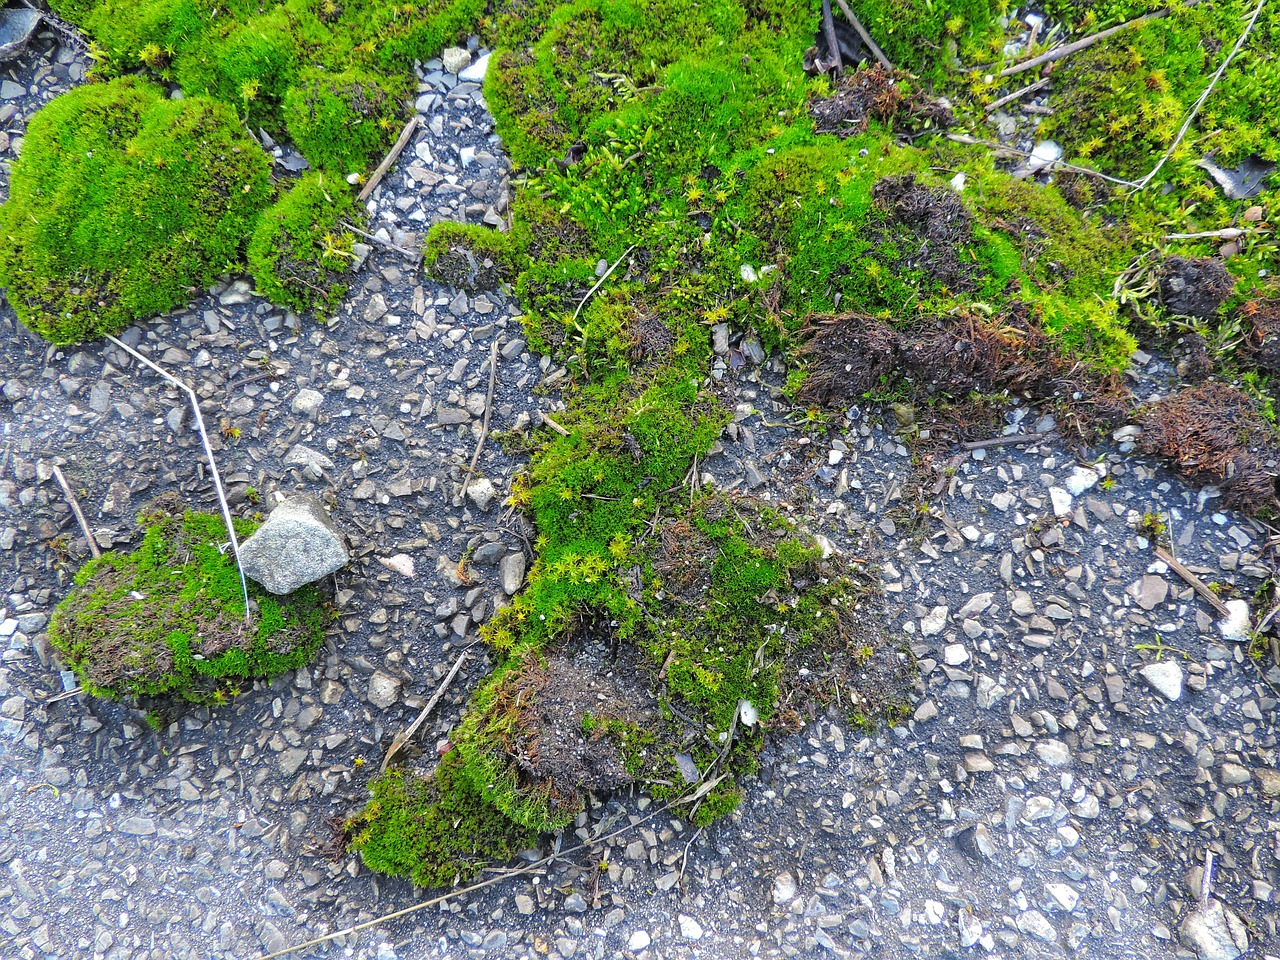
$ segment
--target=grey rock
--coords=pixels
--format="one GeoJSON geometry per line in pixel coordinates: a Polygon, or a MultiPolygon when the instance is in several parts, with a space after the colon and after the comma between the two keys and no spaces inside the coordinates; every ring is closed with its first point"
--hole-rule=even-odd
{"type": "Polygon", "coordinates": [[[314,389],[302,388],[295,396],[290,407],[293,413],[311,417],[316,414],[324,400],[324,395],[314,389]]]}
{"type": "Polygon", "coordinates": [[[241,546],[241,561],[245,574],[274,594],[287,594],[306,584],[317,581],[341,568],[348,562],[349,556],[342,537],[319,501],[307,495],[298,495],[279,503],[259,530],[241,546]]]}
{"type": "Polygon", "coordinates": [[[1138,671],[1150,687],[1167,700],[1176,701],[1180,699],[1183,689],[1183,676],[1182,671],[1178,664],[1171,660],[1164,660],[1145,666],[1138,671]]]}
{"type": "Polygon", "coordinates": [[[485,54],[477,59],[469,66],[462,70],[458,73],[459,79],[464,82],[482,82],[486,75],[490,59],[490,54],[485,54]]]}
{"type": "Polygon", "coordinates": [[[920,631],[922,637],[930,637],[941,633],[945,627],[948,616],[948,608],[944,605],[939,605],[932,608],[930,612],[920,620],[920,631]]]}
{"type": "Polygon", "coordinates": [[[1044,915],[1037,910],[1028,910],[1017,917],[1017,926],[1020,931],[1027,935],[1048,943],[1054,943],[1057,939],[1057,931],[1044,915]]]}
{"type": "Polygon", "coordinates": [[[482,511],[486,511],[497,494],[494,484],[486,478],[480,478],[469,483],[467,487],[467,497],[482,511]]]}
{"type": "Polygon", "coordinates": [[[119,824],[118,830],[122,833],[138,836],[151,836],[157,833],[154,819],[149,817],[133,816],[125,819],[119,824]]]}
{"type": "Polygon", "coordinates": [[[329,471],[335,468],[334,462],[328,457],[320,452],[301,444],[295,444],[288,452],[282,461],[286,467],[312,467],[319,471],[329,471]]]}
{"type": "Polygon", "coordinates": [[[467,49],[455,46],[447,48],[441,54],[443,69],[450,74],[458,74],[471,64],[471,54],[467,49]]]}
{"type": "Polygon", "coordinates": [[[526,569],[526,559],[523,552],[517,551],[505,556],[501,561],[499,567],[503,591],[509,596],[513,595],[523,586],[526,569]]]}
{"type": "Polygon", "coordinates": [[[377,320],[386,315],[388,311],[388,307],[385,299],[381,293],[375,293],[370,299],[364,311],[364,319],[368,322],[372,322],[377,320]]]}
{"type": "Polygon", "coordinates": [[[368,693],[367,697],[370,703],[379,708],[384,709],[397,702],[401,686],[401,681],[378,670],[369,679],[368,693]]]}
{"type": "Polygon", "coordinates": [[[1234,960],[1248,950],[1249,945],[1246,925],[1237,915],[1215,897],[1198,906],[1188,914],[1181,927],[1180,936],[1183,944],[1195,951],[1200,960],[1234,960]]]}

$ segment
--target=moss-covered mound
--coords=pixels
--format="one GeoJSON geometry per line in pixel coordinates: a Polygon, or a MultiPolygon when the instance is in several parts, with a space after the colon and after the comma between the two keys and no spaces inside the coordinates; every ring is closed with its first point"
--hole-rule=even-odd
{"type": "Polygon", "coordinates": [[[132,322],[179,305],[238,260],[243,243],[269,196],[268,160],[259,146],[245,135],[231,107],[203,98],[171,100],[155,85],[131,77],[79,88],[54,101],[31,120],[20,159],[14,164],[10,200],[0,208],[0,280],[21,321],[54,343],[67,344],[117,331],[132,322]]]}
{"type": "Polygon", "coordinates": [[[342,174],[361,172],[390,145],[407,111],[405,100],[413,91],[413,61],[425,61],[471,29],[484,9],[484,0],[416,0],[392,4],[374,0],[296,0],[194,4],[186,0],[55,0],[53,8],[80,26],[97,42],[97,71],[109,77],[143,68],[162,80],[179,83],[187,95],[204,95],[234,106],[245,120],[278,136],[287,131],[313,166],[342,174]]]}
{"type": "Polygon", "coordinates": [[[355,204],[344,183],[326,183],[323,174],[308,174],[295,182],[281,198],[261,215],[248,246],[247,261],[258,291],[275,303],[288,306],[298,311],[334,312],[347,291],[347,279],[352,260],[352,235],[341,225],[355,216],[355,204]]]}
{"type": "MultiPolygon", "coordinates": [[[[284,598],[274,597],[250,583],[250,598],[257,608],[250,625],[246,625],[240,581],[232,555],[226,549],[226,529],[220,516],[190,512],[183,516],[150,516],[142,544],[130,554],[109,553],[86,564],[76,576],[75,588],[56,610],[49,627],[50,642],[87,691],[97,696],[181,699],[198,703],[221,702],[245,681],[274,675],[307,665],[324,637],[325,617],[317,589],[308,586],[284,598]]],[[[237,520],[237,537],[251,536],[256,524],[237,520]]]]}

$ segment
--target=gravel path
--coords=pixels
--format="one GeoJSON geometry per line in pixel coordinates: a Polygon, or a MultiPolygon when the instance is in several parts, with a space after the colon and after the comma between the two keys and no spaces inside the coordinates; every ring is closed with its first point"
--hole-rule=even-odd
{"type": "MultiPolygon", "coordinates": [[[[1261,667],[1153,551],[1139,526],[1149,511],[1166,517],[1174,552],[1196,573],[1249,600],[1272,574],[1267,530],[1134,456],[1123,441],[1080,459],[1054,439],[953,457],[950,474],[919,475],[900,437],[860,411],[820,432],[788,425],[776,361],[739,375],[713,370],[733,393],[737,418],[703,468],[705,481],[761,495],[880,572],[890,623],[921,667],[913,718],[892,730],[857,732],[830,711],[770,748],[740,810],[722,824],[697,832],[635,795],[604,800],[536,855],[635,824],[599,848],[315,951],[363,958],[472,957],[1021,956],[1232,956],[1232,920],[1254,956],[1280,955],[1280,782],[1275,721],[1280,669],[1261,667]],[[1198,907],[1207,854],[1214,860],[1211,899],[1198,907]]],[[[519,462],[490,442],[471,498],[454,499],[484,414],[491,343],[500,344],[492,430],[524,430],[554,408],[560,369],[524,349],[516,304],[498,291],[471,296],[420,281],[409,263],[375,245],[343,312],[328,326],[282,314],[230,279],[177,314],[128,331],[123,338],[190,381],[200,395],[231,496],[243,510],[266,509],[276,491],[308,490],[325,498],[358,559],[334,579],[341,616],[313,667],[246,691],[227,708],[191,711],[154,732],[135,710],[76,697],[50,702],[71,680],[52,663],[43,629],[87,550],[50,470],[61,465],[103,545],[131,543],[137,508],[167,490],[208,509],[214,503],[182,397],[109,345],[57,352],[24,331],[4,304],[0,417],[0,640],[0,926],[3,957],[252,958],[417,902],[427,894],[367,873],[354,858],[327,858],[332,821],[357,809],[389,739],[415,716],[481,623],[521,584],[530,534],[501,504],[519,462]]],[[[377,231],[399,245],[442,218],[494,223],[504,215],[510,185],[474,74],[446,75],[432,62],[420,78],[423,131],[370,201],[377,231]]],[[[81,78],[81,63],[46,35],[0,81],[0,186],[27,118],[41,102],[81,78]]],[[[426,752],[447,733],[485,666],[479,646],[416,742],[426,752]]],[[[1130,373],[1140,392],[1158,391],[1169,370],[1142,355],[1130,373]]],[[[1013,409],[1009,432],[1050,428],[1031,411],[1013,409]]]]}

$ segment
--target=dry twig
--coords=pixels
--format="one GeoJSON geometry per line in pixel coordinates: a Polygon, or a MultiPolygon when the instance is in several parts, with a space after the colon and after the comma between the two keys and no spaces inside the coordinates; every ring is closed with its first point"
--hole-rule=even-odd
{"type": "Polygon", "coordinates": [[[363,203],[368,198],[403,150],[419,124],[419,117],[417,113],[408,121],[389,152],[376,169],[358,195],[358,200],[363,203]]]}
{"type": "Polygon", "coordinates": [[[1001,78],[1018,74],[1066,57],[1089,47],[1100,41],[1118,33],[1143,25],[1148,22],[1168,16],[1171,11],[1166,8],[1100,31],[1076,41],[1052,49],[1044,53],[1004,69],[997,76],[1001,78]]]}
{"type": "Polygon", "coordinates": [[[174,377],[154,362],[127,344],[112,335],[106,335],[107,339],[185,393],[189,399],[213,481],[216,495],[220,505],[241,585],[244,602],[246,624],[252,623],[246,582],[240,559],[239,546],[226,496],[207,433],[197,394],[190,386],[174,377]]]}
{"type": "Polygon", "coordinates": [[[1153,551],[1169,568],[1189,585],[1223,618],[1230,617],[1231,612],[1222,601],[1204,582],[1170,554],[1162,548],[1157,546],[1153,551]]]}
{"type": "MultiPolygon", "coordinates": [[[[954,133],[947,133],[947,140],[968,145],[978,145],[985,146],[997,152],[1004,152],[1009,155],[1027,158],[1032,157],[1032,153],[987,140],[964,134],[954,133]]],[[[1072,164],[1065,161],[1059,160],[1052,163],[1054,167],[1104,180],[1122,186],[1131,188],[1136,187],[1136,183],[1111,176],[1092,169],[1072,164]]]]}
{"type": "Polygon", "coordinates": [[[895,68],[854,13],[847,0],[836,0],[838,6],[883,68],[892,72],[895,68]]]}
{"type": "Polygon", "coordinates": [[[582,310],[590,298],[611,275],[624,258],[628,255],[636,248],[633,243],[623,254],[619,256],[603,275],[596,282],[582,299],[575,310],[570,321],[570,325],[574,324],[582,310]]]}
{"type": "Polygon", "coordinates": [[[1046,441],[1056,436],[1056,432],[1051,431],[1043,433],[1015,434],[996,437],[977,441],[965,442],[961,444],[961,448],[967,451],[1027,443],[1046,441]]]}
{"type": "Polygon", "coordinates": [[[570,432],[545,413],[539,413],[544,424],[562,436],[569,436],[570,432]]]}
{"type": "Polygon", "coordinates": [[[449,687],[460,669],[467,656],[467,650],[460,653],[453,666],[441,683],[431,698],[413,722],[401,733],[396,736],[388,749],[379,769],[379,773],[384,773],[389,763],[402,747],[413,737],[449,687]]]}
{"type": "Polygon", "coordinates": [[[90,552],[94,559],[98,559],[102,556],[100,550],[90,529],[79,505],[62,472],[58,466],[54,464],[52,471],[55,478],[61,488],[73,514],[79,525],[87,541],[90,552]]]}
{"type": "Polygon", "coordinates": [[[346,229],[375,243],[386,248],[399,253],[412,260],[416,260],[419,256],[419,254],[405,248],[383,240],[372,234],[358,228],[346,221],[341,221],[341,225],[346,229]]]}
{"type": "Polygon", "coordinates": [[[1016,101],[1028,94],[1042,89],[1052,81],[1047,77],[1023,87],[992,102],[984,108],[985,112],[990,113],[1009,103],[1016,101]]]}

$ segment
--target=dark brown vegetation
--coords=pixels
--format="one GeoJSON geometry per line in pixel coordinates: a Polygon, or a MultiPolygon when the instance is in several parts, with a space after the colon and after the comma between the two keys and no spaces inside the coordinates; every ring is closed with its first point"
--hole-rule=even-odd
{"type": "Polygon", "coordinates": [[[944,395],[961,401],[969,394],[1004,390],[1033,401],[1051,403],[1080,427],[1102,428],[1122,421],[1130,410],[1127,396],[1116,377],[1097,373],[1064,357],[1037,326],[1029,308],[1015,303],[1005,315],[993,318],[971,313],[939,317],[930,325],[917,321],[910,333],[899,332],[879,319],[854,313],[809,317],[802,331],[803,345],[800,349],[810,372],[800,389],[801,400],[826,404],[854,402],[867,393],[882,392],[900,382],[910,397],[923,398],[944,395]]]}
{"type": "Polygon", "coordinates": [[[1148,406],[1142,417],[1143,434],[1139,445],[1144,453],[1168,459],[1179,473],[1194,484],[1218,484],[1229,506],[1250,512],[1275,505],[1277,463],[1280,458],[1274,428],[1262,417],[1255,401],[1235,386],[1211,382],[1175,393],[1148,406]]]}
{"type": "Polygon", "coordinates": [[[842,138],[865,133],[873,120],[892,125],[904,132],[920,128],[946,128],[956,122],[952,111],[942,102],[910,88],[907,73],[889,71],[877,65],[861,68],[847,74],[837,82],[834,90],[828,97],[811,100],[809,111],[814,121],[815,132],[833,134],[842,138]]]}

